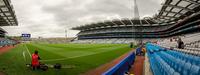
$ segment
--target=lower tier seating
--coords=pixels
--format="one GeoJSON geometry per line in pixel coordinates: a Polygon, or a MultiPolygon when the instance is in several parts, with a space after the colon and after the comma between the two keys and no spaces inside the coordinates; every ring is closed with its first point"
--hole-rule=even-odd
{"type": "Polygon", "coordinates": [[[152,69],[154,75],[200,75],[200,57],[192,55],[187,54],[180,52],[172,50],[170,50],[160,47],[160,46],[148,43],[146,46],[149,60],[151,69],[152,69]]]}

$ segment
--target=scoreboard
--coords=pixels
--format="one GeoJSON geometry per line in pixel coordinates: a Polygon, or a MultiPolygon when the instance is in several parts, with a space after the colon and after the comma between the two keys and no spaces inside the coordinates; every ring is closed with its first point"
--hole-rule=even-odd
{"type": "Polygon", "coordinates": [[[30,41],[31,39],[31,34],[22,34],[21,36],[23,41],[30,41]]]}
{"type": "Polygon", "coordinates": [[[30,39],[31,35],[32,34],[22,34],[22,37],[29,37],[30,39]]]}

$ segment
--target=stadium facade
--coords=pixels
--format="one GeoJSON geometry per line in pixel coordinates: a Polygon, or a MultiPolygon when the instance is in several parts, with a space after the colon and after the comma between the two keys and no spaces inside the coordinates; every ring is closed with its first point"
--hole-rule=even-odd
{"type": "Polygon", "coordinates": [[[131,41],[136,41],[137,39],[141,39],[145,40],[150,39],[156,39],[161,38],[159,39],[166,38],[176,36],[184,35],[188,33],[199,32],[200,24],[199,26],[200,20],[200,1],[198,0],[165,0],[165,1],[162,5],[162,7],[159,12],[158,14],[157,14],[153,17],[146,17],[142,19],[116,19],[111,21],[107,21],[83,25],[76,27],[72,28],[73,30],[77,30],[81,31],[77,34],[77,38],[78,39],[73,42],[80,43],[80,42],[87,43],[101,43],[99,42],[106,43],[128,43],[131,41]]]}

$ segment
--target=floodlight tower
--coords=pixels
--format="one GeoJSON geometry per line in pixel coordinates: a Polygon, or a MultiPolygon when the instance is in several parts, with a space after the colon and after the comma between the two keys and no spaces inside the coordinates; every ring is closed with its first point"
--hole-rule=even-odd
{"type": "Polygon", "coordinates": [[[67,29],[65,29],[65,37],[67,38],[68,37],[67,34],[67,29]]]}
{"type": "Polygon", "coordinates": [[[134,20],[139,20],[140,19],[139,12],[136,0],[134,0],[134,20]]]}
{"type": "MultiPolygon", "coordinates": [[[[141,21],[140,20],[140,17],[138,7],[137,2],[138,1],[134,0],[134,18],[132,19],[137,20],[141,21]]],[[[142,45],[143,42],[142,38],[142,34],[139,34],[139,38],[137,42],[138,45],[142,45]]],[[[139,30],[143,31],[142,28],[139,30]]],[[[134,29],[134,27],[132,28],[134,29]]],[[[141,26],[141,23],[140,24],[141,26]]],[[[133,30],[133,31],[134,31],[135,30],[133,30]]],[[[137,40],[137,39],[136,38],[136,40],[137,40]]]]}

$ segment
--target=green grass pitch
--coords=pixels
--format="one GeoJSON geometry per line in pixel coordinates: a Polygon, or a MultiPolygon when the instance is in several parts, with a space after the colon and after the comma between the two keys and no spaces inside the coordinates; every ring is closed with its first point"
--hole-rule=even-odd
{"type": "Polygon", "coordinates": [[[95,68],[109,62],[123,54],[131,50],[128,45],[129,44],[39,44],[30,43],[26,44],[20,44],[15,48],[14,48],[8,52],[1,55],[0,56],[0,71],[5,73],[9,75],[78,75],[87,72],[87,71],[95,68]],[[29,51],[31,55],[34,51],[34,50],[38,50],[41,58],[42,59],[41,62],[47,64],[53,64],[58,63],[62,64],[63,68],[60,70],[56,70],[52,68],[50,68],[46,71],[42,71],[38,70],[32,71],[24,65],[31,62],[31,59],[29,53],[29,51]],[[71,67],[73,68],[68,68],[71,67]]]}

